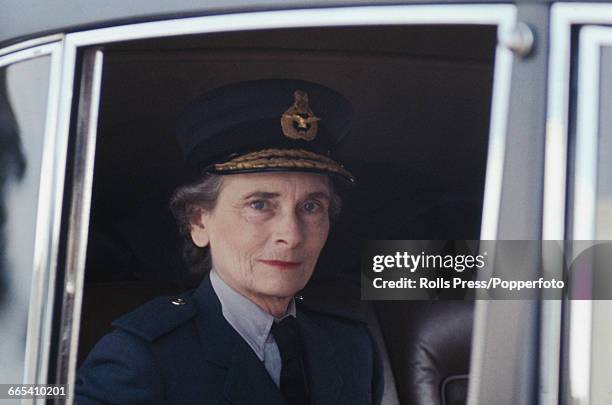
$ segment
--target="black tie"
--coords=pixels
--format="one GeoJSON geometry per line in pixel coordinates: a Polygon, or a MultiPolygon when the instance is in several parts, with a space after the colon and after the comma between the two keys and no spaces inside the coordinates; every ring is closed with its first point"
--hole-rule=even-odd
{"type": "Polygon", "coordinates": [[[301,336],[300,338],[299,326],[295,317],[291,316],[287,316],[281,322],[273,323],[271,330],[279,350],[281,356],[282,362],[280,384],[280,390],[289,405],[307,405],[310,403],[305,370],[302,353],[301,336]]]}

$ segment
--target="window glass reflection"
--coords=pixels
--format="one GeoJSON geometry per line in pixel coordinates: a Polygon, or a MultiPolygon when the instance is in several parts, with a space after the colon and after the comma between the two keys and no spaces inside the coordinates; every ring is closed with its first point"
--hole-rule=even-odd
{"type": "MultiPolygon", "coordinates": [[[[599,95],[600,99],[598,143],[597,148],[597,174],[596,197],[595,240],[606,241],[593,251],[594,270],[593,282],[595,299],[598,292],[603,292],[603,297],[608,297],[612,288],[609,264],[609,242],[612,238],[612,117],[612,77],[610,69],[612,65],[612,49],[602,47],[601,56],[599,95]]],[[[612,373],[610,366],[612,359],[612,348],[610,340],[612,301],[603,299],[596,299],[582,304],[591,306],[590,320],[591,324],[591,358],[585,362],[590,368],[590,379],[589,396],[591,403],[609,403],[610,397],[610,380],[612,373]]],[[[583,220],[578,216],[575,220],[583,220]]]]}
{"type": "Polygon", "coordinates": [[[48,94],[50,57],[45,56],[0,68],[0,197],[0,224],[1,228],[0,245],[0,383],[17,383],[22,381],[31,283],[33,266],[36,219],[46,107],[48,94]]]}
{"type": "Polygon", "coordinates": [[[612,66],[612,50],[606,48],[602,50],[601,59],[601,70],[600,119],[600,125],[598,145],[597,195],[596,206],[596,239],[601,240],[612,240],[612,75],[609,74],[612,66]]]}

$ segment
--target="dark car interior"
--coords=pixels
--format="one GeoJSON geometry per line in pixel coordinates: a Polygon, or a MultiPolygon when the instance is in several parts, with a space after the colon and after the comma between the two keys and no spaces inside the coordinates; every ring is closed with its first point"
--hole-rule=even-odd
{"type": "Polygon", "coordinates": [[[482,213],[497,29],[492,26],[438,25],[434,26],[388,26],[292,29],[226,33],[132,41],[105,46],[104,63],[79,351],[79,365],[99,338],[111,329],[111,321],[159,295],[172,295],[196,287],[203,275],[188,272],[181,260],[181,240],[167,205],[174,188],[183,183],[182,158],[173,132],[178,115],[191,99],[214,88],[234,82],[267,78],[292,78],[317,82],[337,90],[351,101],[356,112],[351,132],[338,151],[339,158],[358,179],[356,187],[343,193],[343,212],[333,227],[314,274],[303,294],[304,299],[366,311],[385,355],[387,386],[383,404],[464,404],[467,394],[474,303],[462,300],[398,301],[360,301],[360,245],[367,240],[407,239],[430,240],[479,240],[482,213]]]}

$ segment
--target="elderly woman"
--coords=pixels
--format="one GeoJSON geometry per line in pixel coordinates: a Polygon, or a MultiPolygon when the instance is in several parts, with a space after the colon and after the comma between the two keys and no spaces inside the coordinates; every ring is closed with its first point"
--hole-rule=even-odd
{"type": "Polygon", "coordinates": [[[290,80],[267,80],[241,83],[219,88],[193,101],[179,120],[178,138],[185,155],[189,184],[176,190],[170,204],[186,241],[184,255],[190,267],[207,273],[199,288],[176,298],[159,298],[114,321],[115,330],[98,342],[79,371],[76,383],[76,403],[219,404],[379,404],[382,393],[382,373],[375,346],[361,318],[300,303],[293,296],[308,283],[328,235],[330,224],[341,208],[336,189],[337,182],[354,182],[352,175],[330,157],[334,146],[347,134],[351,113],[350,105],[342,96],[328,88],[313,83],[290,80]]]}

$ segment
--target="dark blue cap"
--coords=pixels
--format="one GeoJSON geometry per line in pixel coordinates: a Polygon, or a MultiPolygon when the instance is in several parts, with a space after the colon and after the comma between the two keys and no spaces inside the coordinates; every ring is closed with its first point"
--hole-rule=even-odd
{"type": "Polygon", "coordinates": [[[224,174],[269,171],[305,171],[332,174],[354,183],[354,177],[333,158],[335,146],[348,134],[353,114],[352,106],[342,95],[327,87],[315,83],[297,80],[271,79],[236,83],[215,89],[193,100],[178,119],[177,136],[185,158],[189,177],[194,179],[206,172],[211,172],[224,174]]]}

